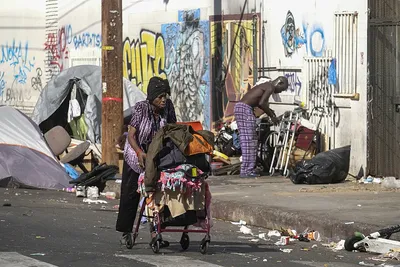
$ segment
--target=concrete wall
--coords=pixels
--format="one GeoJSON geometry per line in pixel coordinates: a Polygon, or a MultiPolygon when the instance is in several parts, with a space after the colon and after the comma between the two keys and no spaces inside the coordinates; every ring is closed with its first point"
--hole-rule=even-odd
{"type": "MultiPolygon", "coordinates": [[[[367,0],[307,0],[303,1],[291,0],[251,0],[245,10],[239,36],[235,43],[243,0],[221,0],[221,16],[214,16],[219,7],[219,1],[209,0],[194,1],[172,0],[166,5],[160,0],[137,1],[123,0],[124,75],[146,93],[148,81],[152,76],[168,77],[179,119],[188,121],[201,120],[205,128],[212,128],[218,123],[232,118],[234,105],[254,83],[253,62],[253,14],[257,15],[257,53],[259,67],[273,67],[277,69],[261,73],[273,78],[279,75],[285,75],[291,80],[290,89],[272,104],[278,114],[293,107],[294,100],[306,100],[309,87],[306,81],[304,57],[322,57],[330,55],[334,45],[334,11],[358,11],[357,90],[360,96],[358,101],[347,98],[334,98],[337,107],[335,143],[337,147],[352,144],[351,172],[356,175],[360,168],[366,166],[366,82],[367,68],[365,60],[367,56],[367,0]],[[282,30],[289,16],[293,16],[299,42],[295,47],[288,47],[282,39],[282,30]],[[221,43],[215,38],[220,29],[222,37],[221,43]],[[220,84],[221,77],[226,77],[225,85],[220,84]],[[265,39],[261,38],[263,25],[265,29],[265,39]],[[265,55],[262,59],[262,47],[265,55]]],[[[45,85],[46,79],[64,69],[77,64],[101,64],[101,0],[58,0],[58,24],[55,33],[45,32],[45,10],[46,0],[16,0],[8,3],[0,12],[1,29],[0,44],[0,104],[31,106],[35,104],[40,89],[45,85]]]]}
{"type": "Polygon", "coordinates": [[[2,5],[0,12],[0,104],[12,105],[22,107],[30,107],[35,104],[43,83],[44,56],[43,47],[45,32],[45,1],[15,0],[2,5]]]}

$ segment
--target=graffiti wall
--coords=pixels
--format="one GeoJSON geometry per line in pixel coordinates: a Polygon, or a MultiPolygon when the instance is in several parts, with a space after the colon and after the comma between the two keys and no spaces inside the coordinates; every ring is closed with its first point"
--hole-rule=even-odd
{"type": "MultiPolygon", "coordinates": [[[[33,80],[36,75],[36,70],[42,70],[39,68],[35,67],[36,63],[35,57],[31,51],[30,46],[28,41],[24,41],[13,39],[0,44],[0,103],[11,105],[22,105],[26,100],[30,100],[32,96],[32,90],[36,90],[31,87],[32,78],[33,80]]],[[[39,92],[41,87],[36,87],[39,92]]]]}
{"type": "Polygon", "coordinates": [[[193,10],[178,11],[178,22],[165,24],[161,25],[161,30],[165,43],[165,49],[167,56],[165,60],[165,71],[171,86],[171,93],[177,112],[178,119],[185,121],[194,121],[198,120],[203,122],[203,126],[209,129],[210,121],[210,94],[209,83],[210,85],[209,64],[209,21],[200,21],[200,8],[193,10]]]}
{"type": "Polygon", "coordinates": [[[139,38],[133,38],[127,37],[124,42],[123,57],[123,71],[124,77],[136,84],[143,92],[147,92],[148,83],[151,77],[156,76],[168,79],[171,87],[171,98],[174,103],[178,120],[183,121],[201,121],[204,127],[208,129],[210,124],[210,86],[209,63],[210,52],[209,45],[209,22],[205,20],[200,20],[200,9],[178,11],[177,18],[177,22],[161,24],[159,32],[144,29],[140,30],[139,38]]]}
{"type": "Polygon", "coordinates": [[[165,48],[164,39],[161,33],[157,33],[143,29],[140,33],[140,38],[131,40],[128,36],[124,41],[123,54],[123,75],[132,82],[137,85],[139,89],[146,93],[149,80],[151,77],[156,76],[164,78],[167,78],[165,71],[165,48]]]}
{"type": "MultiPolygon", "coordinates": [[[[225,16],[223,21],[211,21],[210,26],[212,39],[211,39],[213,70],[213,77],[212,104],[213,122],[214,126],[222,121],[228,121],[232,119],[234,106],[253,84],[253,47],[252,14],[246,14],[239,26],[240,15],[233,15],[225,16]],[[222,36],[222,40],[218,40],[217,36],[222,36]]],[[[260,38],[258,33],[257,40],[260,38]]]]}
{"type": "Polygon", "coordinates": [[[89,48],[101,48],[101,34],[97,32],[89,32],[87,31],[74,33],[72,25],[68,24],[60,27],[56,33],[48,33],[43,48],[46,54],[46,65],[47,79],[49,79],[60,72],[69,67],[69,61],[71,50],[79,50],[89,48]]]}

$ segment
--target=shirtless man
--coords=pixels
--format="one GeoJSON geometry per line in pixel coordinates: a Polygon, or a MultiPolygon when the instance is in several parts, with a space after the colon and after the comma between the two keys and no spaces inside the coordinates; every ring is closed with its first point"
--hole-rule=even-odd
{"type": "Polygon", "coordinates": [[[277,119],[274,112],[269,107],[269,98],[274,93],[278,94],[284,91],[288,88],[288,81],[286,77],[281,76],[270,82],[265,82],[257,85],[250,89],[235,106],[234,112],[236,121],[238,126],[242,155],[242,161],[240,175],[241,178],[248,178],[261,176],[255,172],[257,151],[256,120],[254,113],[254,108],[259,108],[265,112],[269,116],[274,123],[277,123],[277,119]]]}

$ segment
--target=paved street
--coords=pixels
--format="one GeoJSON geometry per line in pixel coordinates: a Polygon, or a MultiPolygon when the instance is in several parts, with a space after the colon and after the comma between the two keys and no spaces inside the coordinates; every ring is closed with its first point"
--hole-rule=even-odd
{"type": "MultiPolygon", "coordinates": [[[[254,237],[247,236],[239,232],[239,227],[228,222],[214,221],[211,246],[207,255],[201,255],[199,251],[199,242],[203,236],[202,234],[190,234],[192,244],[187,252],[180,251],[179,234],[165,234],[164,239],[171,241],[171,246],[167,249],[162,249],[160,255],[154,255],[148,245],[149,238],[147,232],[147,227],[143,227],[138,243],[131,251],[119,245],[120,234],[115,232],[114,227],[117,213],[114,207],[119,201],[110,201],[106,204],[88,205],[72,194],[63,192],[7,189],[1,188],[0,193],[0,266],[8,267],[31,266],[43,267],[54,266],[72,266],[76,267],[99,266],[214,266],[318,266],[340,267],[357,266],[360,261],[364,261],[371,255],[360,253],[350,253],[343,251],[335,252],[323,247],[321,243],[315,242],[308,243],[298,242],[293,245],[279,247],[274,244],[277,240],[255,242],[254,237]],[[289,248],[294,250],[290,253],[283,253],[279,248],[289,248]],[[317,247],[312,248],[316,243],[317,247]]],[[[268,230],[251,227],[255,235],[268,232],[268,230]]]]}

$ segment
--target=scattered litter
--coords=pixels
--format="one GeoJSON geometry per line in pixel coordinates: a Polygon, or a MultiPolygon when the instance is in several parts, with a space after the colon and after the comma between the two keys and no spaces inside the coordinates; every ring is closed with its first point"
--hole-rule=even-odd
{"type": "Polygon", "coordinates": [[[346,222],[345,225],[350,225],[356,223],[354,222],[346,222]]]}
{"type": "Polygon", "coordinates": [[[358,263],[360,264],[358,265],[365,266],[375,266],[375,264],[371,263],[366,263],[363,261],[358,263]]]}
{"type": "Polygon", "coordinates": [[[26,213],[23,213],[23,216],[26,216],[31,217],[33,215],[33,211],[30,211],[26,213]]]}
{"type": "Polygon", "coordinates": [[[356,206],[360,207],[363,205],[359,204],[356,206]]]}
{"type": "Polygon", "coordinates": [[[84,186],[77,186],[76,189],[76,197],[86,197],[86,191],[84,186]]]}
{"type": "Polygon", "coordinates": [[[10,207],[11,205],[11,203],[4,203],[3,206],[6,207],[10,207]]]}
{"type": "Polygon", "coordinates": [[[86,193],[87,198],[94,200],[98,199],[99,195],[99,191],[98,187],[94,186],[91,186],[87,188],[86,193]]]}
{"type": "Polygon", "coordinates": [[[119,205],[115,205],[114,204],[113,209],[119,209],[119,205]]]}
{"type": "Polygon", "coordinates": [[[19,193],[15,193],[15,196],[19,196],[21,194],[19,193]]]}
{"type": "Polygon", "coordinates": [[[343,250],[344,248],[345,240],[342,240],[338,242],[334,248],[334,250],[343,250]]]}
{"type": "Polygon", "coordinates": [[[259,242],[259,239],[251,239],[250,242],[259,242]]]}
{"type": "Polygon", "coordinates": [[[121,184],[122,183],[122,179],[117,179],[116,178],[115,183],[121,184]]]}
{"type": "Polygon", "coordinates": [[[29,255],[33,256],[45,256],[45,254],[43,253],[33,253],[29,255]]]}
{"type": "Polygon", "coordinates": [[[396,178],[394,177],[385,177],[382,183],[382,187],[387,188],[400,188],[400,180],[396,180],[396,178]]]}
{"type": "Polygon", "coordinates": [[[88,198],[84,198],[83,201],[84,203],[93,204],[106,204],[109,202],[102,200],[93,200],[88,198]]]}
{"type": "Polygon", "coordinates": [[[285,253],[291,253],[293,249],[282,249],[282,248],[279,250],[285,253]]]}
{"type": "Polygon", "coordinates": [[[236,225],[246,225],[247,224],[246,221],[241,220],[238,222],[231,222],[231,224],[236,225]]]}
{"type": "Polygon", "coordinates": [[[240,231],[241,233],[246,234],[252,235],[252,230],[249,228],[243,225],[242,227],[241,225],[240,231]]]}
{"type": "Polygon", "coordinates": [[[111,200],[115,200],[116,198],[116,193],[114,192],[106,192],[105,195],[106,198],[111,200]]]}
{"type": "Polygon", "coordinates": [[[265,233],[261,233],[257,236],[261,239],[267,240],[267,234],[265,233]]]}
{"type": "Polygon", "coordinates": [[[106,210],[107,207],[105,206],[101,206],[101,210],[106,210]]]}
{"type": "Polygon", "coordinates": [[[268,232],[268,237],[276,236],[279,237],[281,236],[281,233],[279,231],[275,230],[272,230],[268,232]]]}
{"type": "Polygon", "coordinates": [[[312,244],[312,248],[317,248],[318,247],[317,244],[314,244],[313,246],[312,244]]]}
{"type": "Polygon", "coordinates": [[[307,248],[301,248],[301,251],[309,251],[311,249],[307,248]]]}
{"type": "Polygon", "coordinates": [[[269,260],[267,259],[263,259],[263,262],[267,262],[269,260]]]}
{"type": "Polygon", "coordinates": [[[40,236],[36,236],[36,239],[45,239],[45,237],[40,236]]]}
{"type": "Polygon", "coordinates": [[[275,245],[280,246],[285,246],[289,244],[289,237],[282,236],[280,240],[275,243],[275,245]]]}
{"type": "Polygon", "coordinates": [[[0,222],[5,222],[5,220],[0,220],[0,222]]]}

